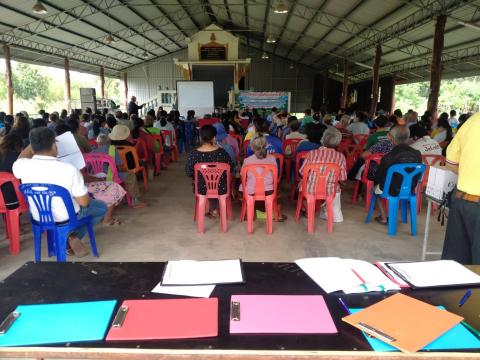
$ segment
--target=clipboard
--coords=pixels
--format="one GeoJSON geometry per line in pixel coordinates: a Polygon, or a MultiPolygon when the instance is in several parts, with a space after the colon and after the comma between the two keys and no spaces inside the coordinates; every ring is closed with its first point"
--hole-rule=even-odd
{"type": "Polygon", "coordinates": [[[15,346],[41,345],[103,340],[116,304],[116,299],[107,301],[85,302],[50,304],[28,305],[20,305],[0,323],[0,347],[15,346]]]}
{"type": "Polygon", "coordinates": [[[368,334],[373,336],[404,352],[415,352],[421,349],[461,322],[463,318],[457,315],[410,297],[403,294],[397,293],[357,313],[346,316],[342,320],[363,331],[368,334]]]}
{"type": "Polygon", "coordinates": [[[233,295],[231,298],[230,321],[230,334],[333,334],[338,332],[332,318],[324,299],[322,295],[233,295]]]}
{"type": "Polygon", "coordinates": [[[476,274],[462,265],[452,260],[434,260],[436,261],[412,262],[386,262],[385,265],[386,267],[404,281],[409,284],[412,289],[426,288],[459,287],[480,286],[480,277],[476,274]],[[416,264],[441,263],[439,262],[450,263],[456,265],[464,271],[470,279],[475,278],[475,281],[468,281],[455,283],[438,281],[436,284],[420,285],[416,280],[409,277],[401,271],[400,271],[391,265],[400,264],[410,264],[414,265],[416,264]]]}
{"type": "MultiPolygon", "coordinates": [[[[478,338],[461,323],[456,325],[432,342],[421,349],[423,351],[452,350],[480,349],[480,339],[478,338]]],[[[374,351],[379,352],[386,352],[399,351],[396,348],[376,338],[368,336],[363,332],[364,336],[374,351]]],[[[357,313],[363,309],[350,308],[351,313],[357,313]]],[[[444,310],[446,309],[442,306],[437,306],[437,308],[444,310]]]]}
{"type": "Polygon", "coordinates": [[[218,298],[200,298],[198,299],[169,299],[147,300],[125,300],[118,309],[106,338],[107,341],[146,340],[179,339],[213,337],[218,336],[218,298]]]}

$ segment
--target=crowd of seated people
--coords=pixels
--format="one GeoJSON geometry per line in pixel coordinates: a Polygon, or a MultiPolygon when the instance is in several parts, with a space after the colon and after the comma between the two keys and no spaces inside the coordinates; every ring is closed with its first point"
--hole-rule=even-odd
{"type": "MultiPolygon", "coordinates": [[[[437,120],[427,111],[420,117],[413,109],[404,114],[400,110],[390,114],[380,111],[370,120],[365,112],[348,110],[333,114],[307,109],[299,121],[296,116],[275,108],[268,112],[248,109],[212,115],[220,120],[215,124],[200,127],[194,112],[190,110],[185,119],[176,111],[166,112],[161,108],[156,111],[151,109],[141,118],[138,113],[77,111],[56,113],[40,112],[39,118],[33,120],[24,111],[12,116],[0,113],[0,170],[14,173],[23,183],[48,182],[66,187],[70,193],[79,217],[93,214],[95,221],[109,226],[122,224],[121,220],[112,215],[128,194],[133,209],[148,206],[142,199],[139,183],[141,179],[128,170],[135,166],[135,159],[127,156],[124,164],[118,150],[124,147],[136,147],[140,139],[145,143],[148,154],[141,156],[141,165],[155,170],[155,153],[168,154],[179,141],[194,146],[199,138],[201,144],[187,153],[186,174],[193,179],[195,164],[217,162],[229,164],[235,190],[241,191],[239,179],[242,165],[263,164],[280,164],[274,155],[282,156],[295,162],[296,153],[308,152],[298,174],[287,174],[291,179],[301,175],[306,163],[335,163],[340,166],[339,189],[336,198],[335,222],[342,222],[340,198],[346,179],[358,180],[362,173],[365,160],[374,153],[384,155],[379,166],[372,166],[367,175],[377,186],[375,191],[381,192],[386,172],[391,164],[407,161],[422,162],[420,155],[443,154],[456,132],[469,119],[469,114],[462,114],[456,119],[456,112],[442,113],[437,120]],[[55,136],[59,136],[70,131],[82,153],[100,153],[112,157],[123,185],[114,182],[106,169],[105,174],[91,174],[87,168],[79,169],[56,160],[55,136]],[[358,160],[348,169],[348,155],[341,148],[345,144],[359,147],[358,160]],[[284,149],[285,140],[300,140],[294,151],[284,149]],[[44,176],[45,171],[35,171],[45,163],[52,167],[51,174],[44,176]],[[357,143],[353,137],[359,134],[369,136],[365,143],[357,143]],[[237,139],[251,142],[243,149],[237,139]],[[163,136],[162,147],[152,137],[163,136]],[[164,131],[170,132],[172,137],[164,137],[164,131]],[[71,180],[67,185],[66,176],[71,180]]],[[[69,236],[70,252],[83,257],[88,251],[81,240],[85,233],[80,231],[69,236]]],[[[218,202],[211,200],[207,216],[218,217],[218,202]]],[[[12,190],[1,189],[8,204],[15,206],[12,190]]],[[[385,210],[381,208],[376,221],[386,223],[385,210]]],[[[271,178],[265,176],[265,190],[271,191],[271,178]]],[[[226,179],[221,179],[220,192],[227,192],[226,179]]],[[[198,188],[199,193],[205,193],[205,184],[201,179],[198,188]]],[[[252,191],[252,179],[247,180],[247,192],[252,191]]],[[[62,222],[65,216],[59,210],[58,217],[62,222]]],[[[280,222],[287,217],[280,214],[280,222]]],[[[164,157],[161,166],[167,166],[164,157]]],[[[290,170],[295,173],[295,165],[290,170]]]]}
{"type": "MultiPolygon", "coordinates": [[[[404,114],[399,108],[390,114],[382,110],[378,111],[373,118],[369,118],[367,113],[353,109],[344,109],[335,114],[307,109],[300,120],[294,115],[273,107],[271,111],[247,110],[243,112],[236,111],[225,114],[222,118],[228,120],[214,125],[217,133],[215,149],[207,146],[210,151],[223,147],[230,160],[239,158],[239,153],[231,154],[231,144],[226,139],[229,132],[240,133],[247,144],[245,154],[240,148],[240,153],[244,158],[243,163],[233,160],[236,169],[231,172],[238,175],[242,165],[274,163],[274,157],[262,154],[283,154],[285,158],[295,162],[295,155],[302,152],[308,152],[298,175],[301,177],[305,165],[311,163],[336,163],[341,169],[339,178],[340,188],[335,200],[334,222],[341,222],[343,218],[341,211],[340,199],[341,189],[345,188],[347,178],[353,181],[361,180],[364,169],[365,160],[374,155],[380,155],[379,163],[371,163],[368,170],[367,179],[374,183],[376,193],[381,194],[388,168],[395,163],[414,162],[422,162],[422,155],[438,155],[445,154],[445,150],[455,134],[453,129],[461,127],[469,115],[463,113],[457,120],[455,111],[441,114],[436,120],[428,110],[420,118],[416,111],[409,110],[404,114]],[[346,155],[351,156],[343,150],[349,144],[357,149],[358,159],[347,168],[346,155]],[[300,140],[295,145],[294,155],[290,146],[284,146],[286,140],[300,140]],[[237,127],[245,115],[249,118],[248,127],[237,127]],[[359,142],[354,135],[365,135],[365,141],[359,142]]],[[[385,211],[380,201],[379,216],[375,219],[383,225],[387,222],[385,211]]],[[[194,151],[193,155],[197,161],[216,162],[207,159],[194,151]]],[[[193,166],[191,162],[187,167],[187,175],[193,178],[193,166]]],[[[271,189],[270,178],[266,177],[265,189],[271,189]]],[[[287,176],[294,178],[295,165],[287,176]]],[[[252,187],[250,178],[246,185],[252,187]]],[[[392,188],[400,185],[394,182],[392,188]]],[[[201,150],[206,146],[203,141],[201,150]]]]}
{"type": "MultiPolygon", "coordinates": [[[[139,184],[140,178],[129,170],[135,167],[135,156],[129,151],[123,161],[118,149],[127,147],[139,151],[135,146],[135,138],[146,138],[150,140],[150,135],[162,136],[162,128],[153,127],[155,119],[162,123],[164,117],[169,124],[174,115],[159,110],[159,119],[151,110],[143,120],[136,113],[129,114],[118,111],[114,113],[86,111],[73,110],[70,114],[66,111],[47,113],[41,109],[38,118],[31,119],[26,112],[19,112],[13,117],[0,112],[0,171],[14,174],[23,183],[42,183],[62,186],[69,191],[78,219],[91,215],[94,224],[101,223],[105,226],[118,226],[123,223],[119,218],[114,216],[114,209],[127,200],[132,209],[145,208],[147,203],[141,200],[142,195],[139,184]],[[57,137],[67,133],[71,133],[74,141],[82,154],[96,153],[111,157],[119,180],[117,183],[109,166],[105,165],[104,171],[92,174],[92,168],[86,161],[86,166],[80,169],[72,164],[57,159],[57,137]]],[[[86,256],[89,251],[82,240],[87,230],[82,228],[70,234],[67,243],[68,247],[67,252],[78,257],[86,256]]],[[[18,207],[18,200],[12,183],[2,186],[1,192],[9,210],[18,207]]],[[[62,204],[58,203],[58,199],[53,202],[52,209],[56,222],[68,221],[68,216],[62,204]]],[[[151,169],[155,167],[154,161],[157,142],[151,140],[147,149],[150,156],[141,165],[151,169]]],[[[176,128],[169,128],[173,134],[173,141],[176,141],[176,128]]],[[[165,164],[164,158],[161,165],[165,164]]]]}

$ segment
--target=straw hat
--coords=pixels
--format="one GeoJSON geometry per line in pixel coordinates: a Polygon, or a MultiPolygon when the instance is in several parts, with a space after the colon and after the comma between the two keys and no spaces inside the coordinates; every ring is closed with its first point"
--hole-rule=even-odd
{"type": "Polygon", "coordinates": [[[130,135],[130,131],[128,127],[124,125],[115,125],[112,130],[113,131],[109,134],[109,138],[114,141],[119,141],[126,140],[130,135]]]}

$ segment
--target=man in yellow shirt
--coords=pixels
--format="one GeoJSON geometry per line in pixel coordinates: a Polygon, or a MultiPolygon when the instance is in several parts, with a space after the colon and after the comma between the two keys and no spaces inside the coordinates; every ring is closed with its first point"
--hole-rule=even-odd
{"type": "Polygon", "coordinates": [[[458,174],[457,188],[452,198],[447,225],[445,241],[442,255],[442,259],[448,259],[455,260],[463,264],[480,264],[480,113],[476,113],[468,119],[455,136],[447,149],[447,167],[458,174]]]}

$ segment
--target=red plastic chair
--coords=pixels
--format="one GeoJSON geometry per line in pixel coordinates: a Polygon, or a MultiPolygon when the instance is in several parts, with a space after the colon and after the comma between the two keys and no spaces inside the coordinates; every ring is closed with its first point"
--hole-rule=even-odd
{"type": "Polygon", "coordinates": [[[126,197],[128,206],[132,206],[132,200],[131,196],[125,186],[124,182],[120,179],[115,161],[110,155],[99,153],[87,153],[83,155],[86,165],[86,169],[89,174],[93,175],[105,172],[105,166],[108,166],[108,168],[111,172],[112,179],[110,180],[107,173],[107,181],[112,181],[124,187],[127,192],[126,197]]]}
{"type": "Polygon", "coordinates": [[[7,209],[6,203],[0,190],[0,212],[3,216],[7,237],[9,240],[9,248],[10,254],[15,255],[19,254],[20,250],[20,215],[24,213],[28,213],[28,208],[23,195],[20,191],[20,182],[13,174],[6,172],[0,172],[0,187],[7,183],[11,182],[15,190],[16,197],[18,201],[18,207],[15,209],[7,209]]]}
{"type": "Polygon", "coordinates": [[[292,157],[294,158],[295,157],[296,149],[298,145],[303,139],[286,139],[283,143],[282,148],[285,155],[285,160],[286,180],[287,184],[291,184],[291,169],[292,157]],[[288,156],[286,150],[289,149],[290,151],[288,156]]]}
{"type": "Polygon", "coordinates": [[[145,141],[140,138],[136,138],[138,139],[132,139],[132,143],[133,143],[137,151],[139,158],[139,160],[143,161],[148,167],[149,162],[149,159],[147,146],[145,141]]]}
{"type": "Polygon", "coordinates": [[[231,220],[232,216],[230,192],[230,185],[231,181],[230,176],[230,165],[223,163],[197,163],[194,167],[195,208],[194,219],[197,223],[197,228],[199,233],[204,233],[205,229],[205,213],[207,209],[208,199],[218,199],[220,211],[220,224],[222,232],[227,232],[227,218],[231,220]],[[225,194],[219,196],[218,189],[221,178],[224,173],[226,173],[226,177],[227,190],[225,194]],[[202,176],[205,182],[207,190],[206,194],[204,195],[198,193],[198,184],[199,176],[202,176]]]}
{"type": "Polygon", "coordinates": [[[351,169],[362,153],[363,151],[363,147],[356,144],[350,143],[351,144],[347,144],[337,147],[337,150],[342,153],[343,153],[346,159],[346,163],[347,173],[351,169]]]}
{"type": "Polygon", "coordinates": [[[240,122],[241,127],[245,130],[247,130],[249,125],[249,119],[241,119],[240,122]]]}
{"type": "Polygon", "coordinates": [[[338,182],[340,170],[339,166],[337,164],[327,163],[312,163],[305,166],[302,173],[302,188],[298,197],[296,212],[296,220],[298,223],[304,198],[307,203],[307,216],[308,220],[307,231],[310,233],[314,233],[314,223],[316,202],[320,200],[326,202],[327,216],[327,227],[329,235],[333,230],[333,204],[338,188],[338,182]],[[313,177],[315,186],[312,193],[308,191],[308,179],[313,177]],[[329,194],[327,188],[328,180],[333,180],[335,184],[333,191],[329,194]]]}
{"type": "Polygon", "coordinates": [[[94,139],[88,139],[88,142],[90,146],[96,148],[98,145],[96,139],[97,138],[92,138],[94,139]]]}
{"type": "Polygon", "coordinates": [[[274,156],[276,159],[278,166],[278,177],[279,183],[280,183],[283,172],[284,162],[284,154],[272,153],[268,155],[270,155],[274,156]]]}
{"type": "Polygon", "coordinates": [[[164,143],[165,143],[169,142],[170,144],[171,157],[172,161],[177,162],[178,160],[178,148],[175,140],[173,137],[172,131],[168,130],[161,130],[161,133],[164,138],[164,143]]]}
{"type": "Polygon", "coordinates": [[[367,143],[369,135],[367,134],[355,134],[357,135],[353,135],[354,142],[363,148],[364,148],[367,143]]]}
{"type": "Polygon", "coordinates": [[[251,140],[245,140],[243,144],[244,158],[247,158],[248,156],[247,154],[250,141],[251,140]]]}
{"type": "Polygon", "coordinates": [[[370,207],[370,203],[372,198],[372,191],[374,183],[372,180],[368,179],[368,174],[371,163],[374,162],[379,165],[382,159],[385,154],[372,154],[365,159],[365,165],[364,169],[362,173],[361,180],[356,180],[352,197],[352,204],[356,204],[359,188],[361,182],[365,184],[366,188],[366,193],[365,197],[366,201],[366,211],[368,212],[370,207]]]}
{"type": "Polygon", "coordinates": [[[198,127],[200,127],[200,128],[206,125],[213,125],[221,121],[221,119],[217,118],[206,118],[208,119],[203,118],[198,120],[198,127]]]}
{"type": "Polygon", "coordinates": [[[230,131],[229,134],[231,136],[237,141],[238,145],[239,152],[239,156],[240,156],[240,152],[243,147],[243,139],[242,135],[238,134],[237,135],[234,131],[230,131]]]}
{"type": "Polygon", "coordinates": [[[258,201],[265,201],[266,217],[266,230],[268,234],[272,234],[273,230],[273,215],[277,221],[278,219],[277,192],[278,184],[278,171],[277,166],[269,164],[252,164],[242,166],[241,173],[241,177],[243,193],[241,216],[241,221],[244,221],[245,213],[247,216],[247,227],[248,233],[253,233],[254,210],[255,202],[258,201]],[[264,179],[269,172],[271,172],[273,176],[273,193],[270,195],[265,195],[264,179]],[[255,193],[251,195],[247,193],[246,189],[247,177],[248,172],[255,177],[255,193]],[[261,169],[261,172],[257,171],[261,169]]]}
{"type": "MultiPolygon", "coordinates": [[[[446,164],[446,159],[444,156],[440,155],[427,154],[422,156],[422,161],[426,166],[426,168],[422,178],[422,183],[418,184],[416,193],[417,195],[417,213],[420,213],[422,205],[423,197],[423,193],[427,186],[430,166],[440,165],[443,166],[446,164]]],[[[436,210],[436,204],[431,204],[434,205],[436,210]]]]}
{"type": "Polygon", "coordinates": [[[294,201],[295,195],[296,190],[297,190],[299,182],[300,182],[300,176],[299,171],[301,164],[308,154],[308,151],[304,151],[297,154],[296,155],[295,170],[294,183],[291,185],[290,198],[291,201],[294,201]]]}
{"type": "Polygon", "coordinates": [[[135,175],[140,172],[142,173],[142,179],[143,177],[145,191],[149,191],[148,176],[147,171],[145,167],[140,165],[138,154],[135,147],[131,146],[117,146],[116,148],[118,151],[125,171],[135,174],[135,175]],[[131,152],[135,165],[132,169],[128,167],[127,155],[131,152]]]}

